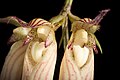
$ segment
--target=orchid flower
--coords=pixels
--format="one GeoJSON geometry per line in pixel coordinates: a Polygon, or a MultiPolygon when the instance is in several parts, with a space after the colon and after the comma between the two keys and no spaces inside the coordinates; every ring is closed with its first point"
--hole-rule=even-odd
{"type": "Polygon", "coordinates": [[[49,22],[45,20],[40,18],[36,18],[32,20],[28,23],[14,16],[8,16],[10,17],[2,18],[1,17],[0,22],[9,23],[17,26],[18,27],[13,30],[13,33],[9,40],[9,43],[13,43],[7,56],[4,63],[0,78],[0,80],[36,80],[36,79],[41,80],[52,80],[53,78],[56,61],[57,55],[57,45],[55,37],[55,34],[53,28],[54,25],[53,25],[49,22]]]}
{"type": "Polygon", "coordinates": [[[92,20],[93,19],[88,18],[80,19],[79,17],[79,19],[74,16],[74,15],[70,13],[69,18],[73,18],[69,20],[72,20],[72,27],[71,29],[72,33],[69,41],[68,42],[67,46],[66,46],[63,58],[61,64],[60,69],[59,80],[94,80],[94,52],[97,53],[98,53],[98,51],[96,47],[96,45],[98,46],[102,54],[102,49],[97,39],[94,34],[99,28],[99,23],[105,15],[109,10],[110,9],[105,9],[107,10],[102,10],[99,15],[92,20]],[[76,20],[77,19],[79,20],[76,20]]]}

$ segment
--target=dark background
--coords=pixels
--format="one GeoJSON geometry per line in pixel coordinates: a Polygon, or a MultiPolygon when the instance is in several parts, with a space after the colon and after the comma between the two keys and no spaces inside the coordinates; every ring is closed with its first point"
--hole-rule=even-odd
{"type": "MultiPolygon", "coordinates": [[[[74,0],[73,3],[71,11],[74,14],[82,18],[88,17],[93,19],[96,15],[98,15],[100,10],[106,9],[110,8],[111,10],[104,18],[101,22],[100,25],[101,25],[100,30],[95,33],[96,36],[101,44],[103,50],[103,54],[95,54],[95,65],[94,80],[108,80],[108,78],[112,80],[120,80],[116,77],[120,77],[116,74],[119,74],[119,70],[118,72],[119,67],[118,66],[119,62],[119,58],[118,53],[119,55],[119,50],[116,45],[116,44],[120,43],[117,41],[118,35],[116,38],[118,27],[119,26],[115,26],[116,22],[115,15],[116,15],[115,10],[116,9],[112,7],[115,6],[115,0],[74,0]]],[[[15,16],[16,16],[25,21],[28,22],[33,19],[36,18],[43,18],[47,20],[48,20],[52,17],[57,15],[60,11],[61,10],[64,3],[64,0],[40,0],[38,1],[34,0],[24,1],[20,0],[12,1],[3,1],[1,0],[0,3],[0,17],[15,16]]],[[[0,23],[0,65],[0,72],[4,63],[4,60],[9,50],[10,46],[11,45],[7,45],[7,42],[12,33],[12,30],[16,27],[13,25],[0,23]]],[[[58,49],[58,55],[55,72],[54,76],[54,80],[58,80],[60,64],[64,53],[63,48],[59,48],[61,49],[58,49]]],[[[56,39],[59,44],[59,42],[61,34],[61,28],[59,28],[56,32],[56,39]]]]}

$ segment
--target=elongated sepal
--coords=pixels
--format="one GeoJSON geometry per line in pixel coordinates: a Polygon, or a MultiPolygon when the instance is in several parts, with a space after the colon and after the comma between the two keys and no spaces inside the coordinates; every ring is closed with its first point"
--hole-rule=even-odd
{"type": "Polygon", "coordinates": [[[97,38],[96,39],[96,35],[95,38],[96,44],[100,50],[101,53],[103,53],[101,46],[97,38]]]}
{"type": "Polygon", "coordinates": [[[106,10],[101,10],[99,14],[90,22],[89,23],[91,24],[98,25],[106,14],[111,10],[109,9],[104,9],[106,10]]]}
{"type": "Polygon", "coordinates": [[[23,27],[27,25],[28,24],[24,21],[20,19],[15,16],[7,16],[9,17],[1,18],[0,17],[0,22],[3,23],[7,23],[12,24],[16,26],[23,26],[23,27]]]}
{"type": "Polygon", "coordinates": [[[10,50],[6,58],[1,72],[0,79],[1,80],[21,80],[23,65],[24,58],[25,52],[26,50],[28,45],[23,46],[22,44],[24,43],[21,41],[17,41],[19,42],[15,42],[10,49],[10,50]]]}

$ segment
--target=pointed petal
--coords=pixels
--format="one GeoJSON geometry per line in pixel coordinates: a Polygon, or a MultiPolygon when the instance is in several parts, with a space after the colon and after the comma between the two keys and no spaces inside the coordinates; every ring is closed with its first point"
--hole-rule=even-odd
{"type": "Polygon", "coordinates": [[[94,37],[96,44],[100,50],[101,53],[103,53],[101,46],[98,40],[94,34],[90,33],[89,34],[94,37]]]}
{"type": "Polygon", "coordinates": [[[28,24],[24,21],[20,19],[15,16],[7,16],[9,17],[1,18],[0,17],[0,22],[3,23],[7,23],[12,24],[16,26],[23,26],[23,27],[27,25],[28,24]]]}
{"type": "Polygon", "coordinates": [[[101,46],[97,38],[96,39],[96,35],[95,38],[96,44],[100,50],[101,53],[103,53],[101,46]]]}

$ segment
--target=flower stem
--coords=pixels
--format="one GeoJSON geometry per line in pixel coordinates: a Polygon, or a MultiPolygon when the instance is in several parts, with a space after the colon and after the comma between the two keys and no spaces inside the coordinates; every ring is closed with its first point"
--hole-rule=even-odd
{"type": "Polygon", "coordinates": [[[65,0],[64,6],[63,7],[60,12],[57,16],[53,17],[49,20],[54,26],[53,28],[55,32],[61,25],[62,27],[62,25],[64,22],[65,17],[67,16],[70,11],[72,4],[73,0],[65,0]]]}
{"type": "Polygon", "coordinates": [[[66,15],[70,12],[73,0],[65,0],[65,2],[63,8],[60,13],[60,15],[66,15]]]}
{"type": "MultiPolygon", "coordinates": [[[[73,0],[65,0],[64,5],[59,14],[56,16],[50,19],[50,22],[54,25],[53,30],[55,31],[60,27],[62,26],[62,35],[59,45],[59,49],[62,43],[63,40],[63,42],[64,50],[66,46],[69,39],[69,35],[68,24],[68,16],[70,16],[70,19],[74,18],[73,16],[75,15],[67,15],[71,13],[72,14],[70,10],[71,10],[71,8],[73,0]]],[[[79,19],[78,17],[77,19],[79,19]]],[[[76,19],[77,18],[75,18],[75,19],[76,19]]]]}

